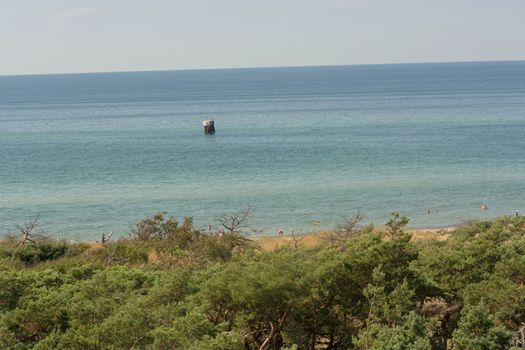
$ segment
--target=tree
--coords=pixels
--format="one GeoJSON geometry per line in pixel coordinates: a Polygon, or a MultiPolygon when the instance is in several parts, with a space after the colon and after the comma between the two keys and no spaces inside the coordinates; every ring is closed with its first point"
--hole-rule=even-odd
{"type": "Polygon", "coordinates": [[[185,217],[183,223],[181,224],[173,217],[166,217],[164,212],[160,212],[136,224],[132,229],[130,233],[131,238],[141,241],[168,241],[176,244],[182,248],[186,248],[200,237],[200,232],[194,229],[193,224],[193,219],[190,217],[185,217]]]}
{"type": "Polygon", "coordinates": [[[101,241],[99,241],[103,244],[104,244],[108,243],[111,238],[111,237],[113,233],[113,231],[109,231],[111,232],[108,232],[108,234],[104,233],[102,234],[101,241]]]}
{"type": "Polygon", "coordinates": [[[357,349],[368,350],[404,350],[408,349],[415,350],[431,350],[432,348],[426,329],[426,322],[423,317],[419,316],[415,312],[411,312],[403,318],[403,323],[394,326],[390,326],[377,324],[373,326],[373,337],[363,338],[361,333],[361,338],[356,339],[357,349]]]}
{"type": "Polygon", "coordinates": [[[508,348],[511,337],[510,332],[501,326],[495,326],[493,317],[484,303],[476,305],[468,305],[462,310],[458,328],[454,331],[452,340],[454,349],[463,350],[503,350],[508,348]]]}
{"type": "Polygon", "coordinates": [[[392,212],[390,218],[385,225],[388,233],[389,233],[391,239],[398,235],[403,233],[403,228],[408,224],[409,220],[406,216],[401,216],[399,212],[392,212]]]}
{"type": "Polygon", "coordinates": [[[308,236],[308,234],[304,235],[297,235],[295,231],[291,231],[291,239],[292,239],[289,243],[291,248],[292,246],[294,249],[298,249],[299,247],[300,242],[308,236]]]}
{"type": "Polygon", "coordinates": [[[230,214],[223,214],[219,216],[218,220],[221,227],[229,233],[234,234],[241,234],[246,227],[247,229],[247,222],[253,210],[252,206],[247,208],[230,214]]]}
{"type": "Polygon", "coordinates": [[[27,242],[35,244],[37,243],[31,237],[35,235],[35,231],[42,235],[41,227],[43,226],[39,222],[39,218],[35,217],[32,221],[27,221],[22,225],[18,225],[16,226],[21,235],[20,241],[14,247],[23,247],[27,242]]]}
{"type": "Polygon", "coordinates": [[[325,239],[329,241],[332,244],[336,245],[340,245],[345,242],[353,238],[363,232],[363,227],[361,227],[361,223],[364,219],[364,215],[359,211],[352,217],[342,216],[341,221],[337,224],[335,229],[331,232],[328,235],[325,239]]]}

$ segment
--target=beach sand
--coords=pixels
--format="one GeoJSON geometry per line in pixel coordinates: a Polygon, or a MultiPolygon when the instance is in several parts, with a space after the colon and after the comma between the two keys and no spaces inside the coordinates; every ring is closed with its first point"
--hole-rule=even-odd
{"type": "MultiPolygon", "coordinates": [[[[299,247],[311,247],[323,242],[329,237],[331,231],[327,230],[320,231],[316,231],[300,235],[295,235],[295,240],[292,235],[274,236],[267,236],[249,237],[257,242],[260,247],[265,250],[269,250],[286,246],[293,247],[295,243],[299,247]]],[[[433,229],[428,228],[426,229],[420,229],[415,228],[405,230],[412,235],[413,239],[420,240],[431,240],[429,239],[444,240],[448,238],[448,233],[452,232],[455,228],[433,229]]],[[[376,228],[377,231],[385,231],[381,228],[376,228]]]]}

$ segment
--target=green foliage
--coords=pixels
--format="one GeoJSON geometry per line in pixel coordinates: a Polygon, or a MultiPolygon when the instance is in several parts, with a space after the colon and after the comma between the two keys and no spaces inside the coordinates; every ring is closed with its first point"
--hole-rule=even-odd
{"type": "Polygon", "coordinates": [[[387,231],[392,238],[398,235],[403,233],[403,228],[408,224],[409,220],[406,216],[401,216],[399,212],[392,212],[390,218],[385,225],[387,229],[387,231]]]}
{"type": "Polygon", "coordinates": [[[242,349],[241,335],[234,331],[228,331],[228,324],[216,324],[210,323],[204,315],[196,311],[174,320],[172,324],[168,326],[162,326],[154,330],[152,334],[155,340],[152,346],[155,349],[178,349],[176,348],[187,349],[203,350],[212,349],[220,350],[233,349],[242,349]]]}
{"type": "Polygon", "coordinates": [[[424,318],[412,312],[402,319],[398,325],[390,326],[375,324],[372,329],[361,332],[355,341],[357,349],[382,350],[403,350],[407,349],[416,350],[431,350],[432,346],[429,339],[424,318]]]}
{"type": "Polygon", "coordinates": [[[185,218],[183,223],[181,224],[172,217],[166,218],[164,213],[158,213],[138,223],[137,223],[130,233],[133,240],[143,241],[160,240],[173,242],[182,248],[186,248],[194,241],[199,238],[200,233],[193,228],[193,222],[192,218],[188,217],[185,218]]]}
{"type": "Polygon", "coordinates": [[[484,300],[486,305],[497,319],[512,324],[514,330],[525,320],[525,240],[521,239],[507,243],[504,248],[499,260],[494,266],[492,274],[478,283],[470,285],[465,290],[465,298],[469,304],[474,304],[480,300],[484,300]]]}
{"type": "Polygon", "coordinates": [[[109,265],[128,264],[143,264],[147,262],[150,248],[150,245],[135,241],[124,241],[126,240],[106,245],[100,249],[96,250],[94,254],[99,260],[109,265]]]}
{"type": "Polygon", "coordinates": [[[471,350],[502,350],[508,347],[511,336],[510,332],[503,327],[499,326],[495,326],[493,318],[488,309],[483,303],[478,305],[468,306],[462,311],[460,320],[457,328],[453,335],[453,339],[454,349],[471,350]]]}
{"type": "Polygon", "coordinates": [[[49,260],[53,260],[65,255],[68,249],[68,247],[65,242],[44,241],[37,244],[27,244],[13,251],[13,257],[21,261],[26,264],[32,264],[49,260]]]}
{"type": "Polygon", "coordinates": [[[311,248],[283,248],[263,252],[254,241],[237,232],[203,234],[194,229],[190,219],[181,224],[174,219],[158,214],[138,224],[130,238],[93,246],[46,240],[15,247],[12,242],[0,244],[0,349],[309,349],[444,350],[453,343],[454,349],[487,350],[510,348],[510,336],[525,320],[525,220],[520,217],[505,217],[490,221],[472,223],[429,241],[415,241],[403,230],[408,220],[394,213],[383,232],[370,230],[350,231],[352,239],[343,239],[334,245],[321,245],[311,248]]]}
{"type": "Polygon", "coordinates": [[[49,261],[56,260],[63,257],[73,257],[82,255],[88,248],[88,244],[69,244],[64,241],[55,240],[48,238],[41,238],[20,246],[13,244],[13,239],[0,245],[0,270],[7,268],[7,269],[21,265],[29,266],[49,261]]]}

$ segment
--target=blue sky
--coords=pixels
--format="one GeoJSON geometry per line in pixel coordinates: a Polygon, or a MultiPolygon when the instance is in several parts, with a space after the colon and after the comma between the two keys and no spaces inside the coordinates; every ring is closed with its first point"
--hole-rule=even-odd
{"type": "Polygon", "coordinates": [[[498,60],[525,60],[525,0],[89,0],[0,0],[0,75],[13,74],[212,68],[420,62],[498,60]]]}

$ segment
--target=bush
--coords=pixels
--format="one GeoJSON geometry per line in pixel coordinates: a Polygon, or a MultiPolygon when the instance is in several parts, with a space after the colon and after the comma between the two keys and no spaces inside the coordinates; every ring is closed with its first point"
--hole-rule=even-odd
{"type": "Polygon", "coordinates": [[[45,240],[39,242],[35,244],[26,244],[18,248],[14,249],[12,254],[14,258],[19,260],[28,265],[34,264],[50,260],[53,260],[65,256],[68,250],[68,246],[65,242],[45,240]]]}
{"type": "Polygon", "coordinates": [[[168,349],[318,349],[397,349],[446,350],[453,342],[455,350],[508,350],[511,331],[515,332],[525,320],[525,240],[525,220],[506,217],[491,221],[474,222],[449,234],[445,240],[416,242],[402,229],[407,220],[397,215],[393,216],[387,232],[364,231],[335,245],[321,245],[311,248],[282,248],[262,252],[254,242],[236,232],[221,235],[201,234],[194,230],[190,219],[181,225],[161,215],[146,219],[135,238],[95,246],[43,240],[16,248],[9,244],[0,245],[0,347],[10,349],[168,349]]]}

